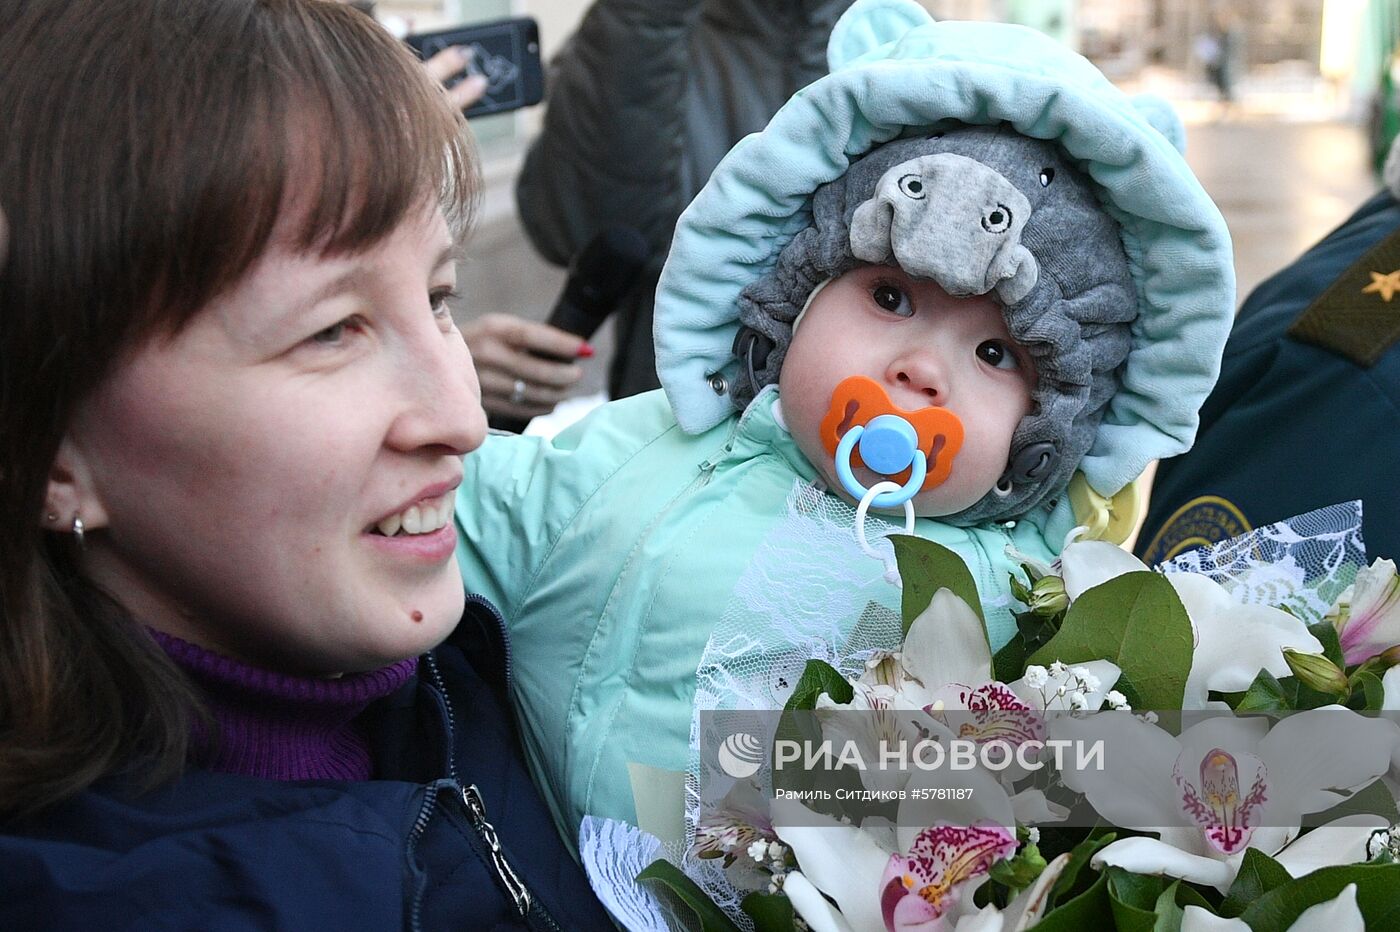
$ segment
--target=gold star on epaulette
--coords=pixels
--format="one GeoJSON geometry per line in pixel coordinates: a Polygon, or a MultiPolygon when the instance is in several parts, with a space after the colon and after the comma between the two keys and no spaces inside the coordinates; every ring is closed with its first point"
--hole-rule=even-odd
{"type": "Polygon", "coordinates": [[[1390,302],[1395,292],[1400,290],[1400,269],[1386,274],[1382,274],[1374,271],[1370,271],[1371,283],[1362,289],[1363,293],[1379,293],[1384,302],[1390,302]]]}
{"type": "Polygon", "coordinates": [[[1400,230],[1396,230],[1361,256],[1315,299],[1290,326],[1288,333],[1293,338],[1337,353],[1363,367],[1373,366],[1400,337],[1400,301],[1391,302],[1400,290],[1400,230]],[[1392,269],[1396,271],[1381,272],[1377,269],[1392,269]]]}

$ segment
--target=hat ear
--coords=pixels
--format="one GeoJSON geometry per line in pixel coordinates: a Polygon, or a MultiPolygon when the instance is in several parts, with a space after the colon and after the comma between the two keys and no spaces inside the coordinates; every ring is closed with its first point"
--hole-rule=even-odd
{"type": "Polygon", "coordinates": [[[893,252],[891,228],[894,221],[894,209],[891,203],[877,192],[876,196],[859,205],[852,216],[849,238],[853,256],[865,262],[884,263],[893,259],[893,252]]]}
{"type": "Polygon", "coordinates": [[[893,43],[914,28],[934,22],[932,16],[914,0],[857,0],[837,21],[828,44],[827,57],[829,71],[834,73],[873,51],[893,43]]]}
{"type": "Polygon", "coordinates": [[[1166,138],[1180,154],[1185,154],[1186,138],[1184,125],[1179,116],[1168,101],[1154,94],[1137,94],[1130,98],[1131,105],[1146,119],[1149,124],[1166,138]]]}

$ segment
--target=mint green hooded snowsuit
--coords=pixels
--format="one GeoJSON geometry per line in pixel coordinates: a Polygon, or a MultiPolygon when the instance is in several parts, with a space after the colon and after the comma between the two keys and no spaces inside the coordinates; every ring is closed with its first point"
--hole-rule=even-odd
{"type": "MultiPolygon", "coordinates": [[[[1224,222],[1175,149],[1182,129],[1164,104],[1129,100],[1080,57],[1031,30],[998,24],[934,23],[913,0],[859,0],[835,27],[828,52],[831,74],[797,93],[764,130],[738,143],[681,219],[656,298],[656,343],[662,391],[609,404],[553,440],[494,436],[466,459],[467,476],[457,498],[458,558],[468,590],[490,597],[504,612],[513,640],[516,699],[529,760],[567,838],[585,813],[635,821],[629,762],[680,772],[687,767],[697,662],[740,574],[785,515],[795,483],[818,479],[773,411],[777,389],[769,387],[739,416],[725,393],[738,365],[730,350],[738,324],[736,298],[808,221],[810,197],[818,186],[841,175],[852,158],[908,129],[951,119],[967,123],[1009,122],[1023,135],[1055,140],[1102,187],[1109,211],[1120,223],[1141,306],[1122,382],[1080,467],[1097,493],[1112,496],[1154,460],[1189,448],[1200,404],[1214,382],[1234,300],[1232,260],[1224,222]]],[[[1075,521],[1064,495],[1009,526],[959,528],[920,518],[915,531],[960,553],[979,582],[993,648],[1005,643],[1015,627],[1003,595],[1012,566],[1005,548],[1052,560],[1075,521]]]]}

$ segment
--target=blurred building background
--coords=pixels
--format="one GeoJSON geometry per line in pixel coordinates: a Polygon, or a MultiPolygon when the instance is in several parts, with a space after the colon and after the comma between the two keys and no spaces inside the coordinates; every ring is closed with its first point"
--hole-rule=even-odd
{"type": "MultiPolygon", "coordinates": [[[[1400,127],[1400,68],[1391,71],[1400,29],[1400,0],[920,0],[936,18],[1012,21],[1042,30],[1081,51],[1127,92],[1152,91],[1171,100],[1188,124],[1188,160],[1223,211],[1235,238],[1241,296],[1331,229],[1376,189],[1376,162],[1400,127]],[[1224,101],[1212,66],[1224,48],[1229,57],[1231,101],[1224,101]]],[[[463,316],[495,309],[543,318],[559,292],[565,274],[538,259],[525,241],[514,215],[513,182],[524,150],[539,124],[539,113],[527,111],[473,121],[484,159],[487,196],[462,282],[463,316]]],[[[416,31],[516,15],[532,15],[538,22],[546,60],[565,42],[588,6],[588,0],[378,0],[379,17],[416,31]]],[[[601,387],[608,341],[604,333],[594,371],[582,390],[595,391],[601,387]]]]}

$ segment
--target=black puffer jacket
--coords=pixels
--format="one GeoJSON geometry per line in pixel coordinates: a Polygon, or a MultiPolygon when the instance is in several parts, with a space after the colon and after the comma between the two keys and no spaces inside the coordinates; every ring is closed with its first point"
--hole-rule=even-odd
{"type": "Polygon", "coordinates": [[[551,66],[544,128],[529,152],[516,189],[523,224],[536,249],[550,262],[565,265],[594,235],[615,224],[635,227],[649,240],[652,258],[646,273],[618,310],[617,348],[608,388],[614,398],[658,388],[652,341],[653,294],[677,218],[727,151],[742,137],[758,130],[795,91],[826,73],[825,48],[832,27],[850,0],[598,0],[551,66]]]}
{"type": "Polygon", "coordinates": [[[378,775],[371,781],[276,781],[190,769],[178,782],[136,797],[115,777],[24,823],[0,825],[0,929],[58,930],[223,929],[457,930],[559,932],[611,932],[613,926],[557,836],[546,809],[528,776],[506,698],[510,685],[509,650],[501,617],[485,599],[471,597],[463,621],[446,643],[424,657],[416,678],[362,715],[378,775]]]}

